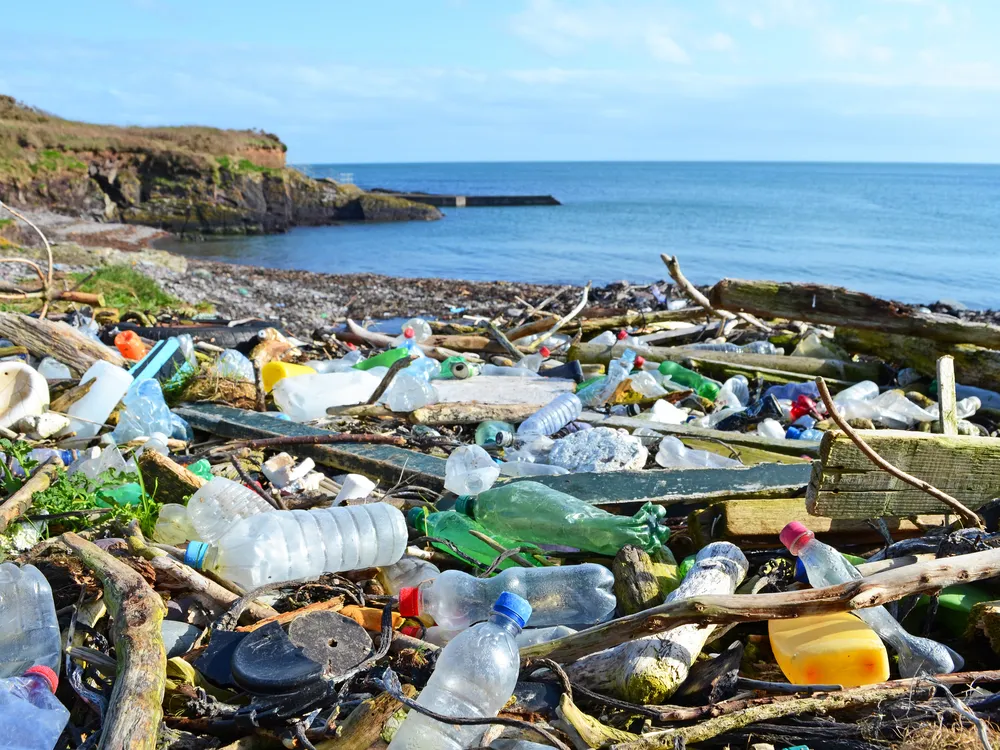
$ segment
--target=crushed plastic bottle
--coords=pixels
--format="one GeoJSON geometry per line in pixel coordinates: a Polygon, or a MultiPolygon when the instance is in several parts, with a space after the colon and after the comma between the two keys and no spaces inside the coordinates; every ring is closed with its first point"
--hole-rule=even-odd
{"type": "MultiPolygon", "coordinates": [[[[516,638],[531,615],[531,605],[515,594],[505,592],[497,598],[487,621],[460,633],[440,653],[433,673],[417,699],[418,704],[438,714],[456,716],[496,716],[512,696],[520,671],[520,660],[516,638]]],[[[441,723],[411,709],[389,746],[389,750],[463,750],[473,746],[486,729],[483,725],[462,726],[441,723]]]]}
{"type": "Polygon", "coordinates": [[[488,617],[491,604],[503,591],[516,592],[532,605],[533,624],[539,627],[555,625],[590,625],[612,619],[617,602],[613,591],[614,577],[608,568],[592,563],[576,565],[527,568],[509,568],[493,578],[479,578],[458,570],[445,571],[435,578],[416,587],[402,588],[399,593],[399,613],[405,617],[431,616],[436,624],[447,629],[465,628],[488,617]]]}
{"type": "Polygon", "coordinates": [[[409,357],[418,359],[426,356],[416,338],[418,332],[413,327],[407,326],[404,327],[400,336],[393,340],[393,346],[404,350],[409,357]]]}
{"type": "Polygon", "coordinates": [[[55,380],[70,379],[73,377],[70,368],[66,365],[53,357],[47,356],[42,359],[39,364],[37,370],[46,380],[55,380]]]}
{"type": "Polygon", "coordinates": [[[14,677],[22,674],[31,667],[41,666],[54,670],[59,670],[61,650],[60,631],[51,588],[45,577],[32,565],[18,566],[8,562],[0,565],[0,677],[14,677]]]}
{"type": "Polygon", "coordinates": [[[275,386],[272,392],[274,400],[279,409],[294,421],[303,422],[327,417],[327,408],[363,403],[369,399],[383,379],[376,373],[354,369],[348,372],[310,375],[281,379],[275,386]]]}
{"type": "Polygon", "coordinates": [[[88,392],[69,407],[66,413],[73,418],[66,432],[75,432],[77,438],[89,438],[94,437],[119,402],[125,395],[133,381],[133,377],[123,369],[103,360],[98,360],[86,371],[81,379],[81,384],[94,381],[88,392]]]}
{"type": "Polygon", "coordinates": [[[514,426],[509,423],[495,420],[489,420],[478,425],[475,435],[475,440],[476,444],[485,448],[501,448],[506,447],[512,444],[514,438],[515,430],[514,426]]]}
{"type": "Polygon", "coordinates": [[[498,486],[475,497],[461,496],[456,504],[456,510],[467,515],[487,528],[488,532],[495,532],[509,538],[541,544],[558,544],[613,557],[625,544],[633,544],[649,552],[657,549],[669,538],[669,529],[658,524],[667,514],[663,507],[647,502],[633,517],[614,515],[570,495],[533,481],[521,481],[498,486]]]}
{"type": "Polygon", "coordinates": [[[270,583],[311,578],[324,574],[391,565],[402,557],[407,541],[406,522],[401,512],[386,502],[323,509],[276,511],[251,516],[235,522],[224,535],[211,545],[198,541],[189,542],[185,554],[185,562],[195,568],[208,570],[248,590],[270,583]]]}
{"type": "Polygon", "coordinates": [[[119,414],[119,421],[111,437],[117,444],[121,445],[137,438],[158,433],[170,436],[181,422],[190,430],[185,421],[171,412],[165,401],[159,381],[149,378],[140,382],[125,395],[123,400],[124,408],[119,414]]]}
{"type": "Polygon", "coordinates": [[[490,455],[480,445],[462,445],[452,452],[446,461],[444,488],[459,495],[476,495],[490,488],[496,481],[500,473],[500,469],[490,455]]]}
{"type": "Polygon", "coordinates": [[[259,513],[267,513],[275,510],[271,505],[255,492],[241,484],[223,477],[216,477],[201,487],[192,495],[186,507],[187,514],[191,527],[197,532],[197,536],[190,538],[210,543],[215,541],[225,534],[235,522],[259,513]]]}
{"type": "Polygon", "coordinates": [[[255,375],[253,364],[239,351],[232,349],[227,349],[221,353],[212,367],[214,373],[218,378],[255,382],[255,375]]]}
{"type": "MultiPolygon", "coordinates": [[[[834,404],[840,415],[847,419],[866,418],[885,427],[897,429],[907,429],[920,422],[930,422],[938,419],[940,407],[936,402],[926,409],[912,402],[898,390],[889,390],[883,393],[878,393],[878,386],[870,381],[863,381],[838,394],[834,399],[834,404]]],[[[959,419],[966,419],[974,414],[981,406],[980,400],[974,396],[957,401],[956,408],[959,419]]]]}
{"type": "Polygon", "coordinates": [[[608,403],[621,383],[628,379],[635,365],[637,354],[633,349],[627,349],[621,358],[613,360],[609,363],[607,376],[602,380],[597,381],[579,390],[576,395],[583,405],[591,407],[602,406],[608,403]]]}
{"type": "Polygon", "coordinates": [[[786,431],[776,419],[768,418],[757,424],[756,430],[759,435],[773,439],[784,439],[786,435],[786,431]]]}
{"type": "Polygon", "coordinates": [[[655,459],[658,465],[665,468],[740,468],[744,465],[738,460],[724,457],[708,451],[687,448],[679,439],[673,436],[665,436],[660,443],[655,459]]]}
{"type": "Polygon", "coordinates": [[[43,666],[31,667],[23,676],[0,679],[0,733],[5,738],[3,747],[7,750],[51,750],[56,747],[59,738],[69,719],[70,713],[54,695],[58,682],[57,674],[50,668],[43,666]]]}
{"type": "MultiPolygon", "coordinates": [[[[473,530],[486,535],[505,549],[511,549],[522,545],[518,542],[488,530],[467,516],[455,511],[445,511],[429,513],[426,508],[411,508],[407,514],[407,519],[419,534],[450,542],[463,553],[485,566],[491,565],[501,553],[469,532],[473,530]]],[[[445,553],[454,554],[448,545],[432,542],[432,546],[445,553]]],[[[517,563],[509,559],[500,563],[500,569],[519,567],[517,563]]],[[[525,555],[525,559],[537,566],[542,565],[529,555],[525,555]]]]}
{"type": "Polygon", "coordinates": [[[563,393],[519,425],[517,432],[518,437],[533,435],[547,436],[556,432],[579,417],[583,409],[583,404],[576,394],[563,393]]]}
{"type": "Polygon", "coordinates": [[[689,414],[686,410],[677,407],[665,399],[660,399],[655,402],[651,408],[637,418],[644,419],[657,423],[678,425],[683,424],[688,420],[689,414]]]}
{"type": "MultiPolygon", "coordinates": [[[[856,610],[855,614],[867,623],[879,636],[896,650],[899,657],[899,671],[902,676],[908,678],[924,674],[941,674],[955,672],[965,664],[961,656],[946,646],[930,639],[911,636],[882,606],[856,610]]],[[[781,531],[780,540],[791,554],[799,558],[805,568],[810,584],[817,588],[825,587],[862,579],[862,575],[835,549],[815,539],[815,534],[799,522],[791,522],[781,531]]]]}
{"type": "Polygon", "coordinates": [[[440,367],[436,360],[425,357],[414,361],[395,376],[381,400],[394,412],[408,412],[438,402],[439,396],[436,387],[430,382],[432,377],[439,373],[440,367]]]}
{"type": "Polygon", "coordinates": [[[613,346],[618,343],[618,339],[616,333],[609,330],[606,330],[586,343],[607,346],[613,346]]]}

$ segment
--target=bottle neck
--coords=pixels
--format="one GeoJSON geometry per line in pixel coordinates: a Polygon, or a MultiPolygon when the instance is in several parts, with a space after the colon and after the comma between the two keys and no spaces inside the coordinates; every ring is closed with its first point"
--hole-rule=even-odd
{"type": "Polygon", "coordinates": [[[522,631],[522,627],[514,620],[508,616],[495,611],[490,614],[489,622],[500,627],[511,635],[511,637],[515,637],[522,631]]]}

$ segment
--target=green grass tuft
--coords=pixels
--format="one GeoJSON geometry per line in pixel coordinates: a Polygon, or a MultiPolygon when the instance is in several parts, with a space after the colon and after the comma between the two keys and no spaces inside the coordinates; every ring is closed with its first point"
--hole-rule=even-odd
{"type": "Polygon", "coordinates": [[[84,281],[79,287],[79,291],[103,294],[108,305],[113,307],[137,310],[153,310],[181,304],[180,300],[166,293],[155,280],[126,265],[113,265],[104,267],[92,273],[78,273],[73,275],[75,282],[84,281]]]}

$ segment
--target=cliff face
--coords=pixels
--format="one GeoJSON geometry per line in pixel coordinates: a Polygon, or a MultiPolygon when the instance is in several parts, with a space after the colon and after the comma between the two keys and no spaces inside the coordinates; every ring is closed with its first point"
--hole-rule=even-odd
{"type": "Polygon", "coordinates": [[[47,209],[75,216],[152,226],[185,235],[270,233],[285,231],[294,225],[320,225],[346,221],[432,220],[442,217],[436,208],[388,196],[365,192],[351,185],[313,179],[285,165],[285,147],[275,135],[253,131],[226,131],[207,128],[120,128],[71,122],[52,117],[0,96],[0,199],[15,206],[47,209]]]}

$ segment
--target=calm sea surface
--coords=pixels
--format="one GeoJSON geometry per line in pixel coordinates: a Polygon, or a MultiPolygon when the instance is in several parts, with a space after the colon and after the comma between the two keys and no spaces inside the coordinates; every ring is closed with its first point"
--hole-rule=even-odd
{"type": "Polygon", "coordinates": [[[373,272],[395,275],[571,283],[657,280],[667,276],[658,254],[678,254],[686,276],[701,284],[727,277],[821,282],[837,284],[904,301],[928,303],[940,299],[956,300],[972,307],[1000,307],[1000,166],[770,163],[451,163],[445,164],[310,165],[302,168],[313,176],[337,178],[350,173],[358,186],[463,194],[552,194],[565,205],[554,207],[473,208],[447,209],[443,221],[295,229],[287,234],[180,244],[177,249],[194,256],[258,265],[338,273],[373,272]]]}

